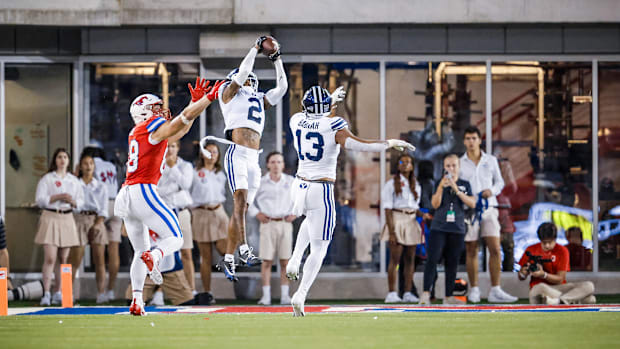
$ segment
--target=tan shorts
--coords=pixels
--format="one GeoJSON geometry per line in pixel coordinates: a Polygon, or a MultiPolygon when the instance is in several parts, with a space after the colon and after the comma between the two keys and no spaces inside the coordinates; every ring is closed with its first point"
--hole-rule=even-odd
{"type": "MultiPolygon", "coordinates": [[[[416,219],[416,215],[392,211],[393,217],[394,228],[397,241],[400,245],[411,246],[421,244],[423,243],[423,236],[421,228],[416,219]]],[[[381,234],[381,240],[388,241],[389,239],[389,230],[386,223],[381,234]]]]}
{"type": "Polygon", "coordinates": [[[218,240],[227,238],[227,234],[229,219],[222,205],[215,210],[210,210],[202,208],[196,208],[192,209],[192,228],[194,240],[198,242],[213,242],[218,240]]]}
{"type": "Polygon", "coordinates": [[[95,234],[92,240],[89,241],[88,232],[93,225],[97,217],[96,215],[92,215],[74,214],[76,225],[78,231],[79,241],[80,246],[84,246],[89,243],[107,245],[108,241],[107,232],[105,226],[101,226],[95,227],[95,234]]]}
{"type": "Polygon", "coordinates": [[[500,226],[498,218],[498,210],[495,208],[488,208],[482,215],[481,220],[476,220],[475,224],[466,223],[466,231],[465,241],[468,242],[478,241],[480,237],[500,237],[500,226]]]}
{"type": "Polygon", "coordinates": [[[38,230],[36,234],[34,242],[37,244],[45,245],[47,244],[63,248],[66,247],[78,246],[80,243],[77,229],[73,215],[72,213],[65,214],[42,210],[39,222],[38,230]]]}
{"type": "Polygon", "coordinates": [[[290,258],[292,253],[292,234],[293,228],[292,224],[284,221],[271,221],[267,223],[261,223],[259,229],[260,234],[259,253],[259,257],[264,260],[276,260],[274,259],[286,260],[290,258]]]}
{"type": "Polygon", "coordinates": [[[193,240],[191,214],[189,209],[184,209],[179,211],[177,215],[179,222],[181,231],[183,235],[183,244],[181,249],[193,249],[193,240]]]}
{"type": "MultiPolygon", "coordinates": [[[[175,306],[193,299],[192,289],[191,289],[182,269],[177,271],[162,273],[164,281],[161,287],[164,293],[164,298],[170,300],[175,306]]],[[[158,286],[153,283],[151,279],[147,277],[144,284],[143,293],[143,298],[146,302],[151,299],[158,286]]],[[[132,293],[131,284],[128,284],[125,295],[126,299],[132,299],[132,293]]]]}
{"type": "Polygon", "coordinates": [[[114,200],[109,200],[108,206],[109,210],[110,217],[105,221],[105,225],[107,230],[107,238],[109,242],[114,242],[121,243],[121,235],[122,219],[119,217],[113,216],[114,212],[114,200]]]}

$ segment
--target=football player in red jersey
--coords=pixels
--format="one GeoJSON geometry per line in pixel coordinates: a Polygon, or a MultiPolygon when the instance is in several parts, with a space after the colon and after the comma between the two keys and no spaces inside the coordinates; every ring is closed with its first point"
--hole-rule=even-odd
{"type": "Polygon", "coordinates": [[[131,104],[130,113],[136,125],[129,133],[129,150],[125,183],[119,192],[115,204],[115,215],[123,219],[129,239],[135,252],[130,271],[133,294],[133,299],[129,312],[134,315],[145,315],[142,291],[147,272],[154,283],[161,284],[163,280],[159,268],[159,262],[164,256],[171,255],[181,247],[183,240],[177,217],[170,208],[165,205],[156,188],[165,164],[164,160],[168,142],[178,140],[189,131],[194,121],[211,102],[216,99],[216,93],[221,82],[217,82],[211,89],[208,81],[197,79],[195,88],[188,84],[193,101],[177,116],[170,120],[170,110],[163,108],[163,101],[155,95],[145,94],[138,96],[131,104]],[[151,246],[148,229],[155,231],[160,238],[156,246],[151,246]]]}

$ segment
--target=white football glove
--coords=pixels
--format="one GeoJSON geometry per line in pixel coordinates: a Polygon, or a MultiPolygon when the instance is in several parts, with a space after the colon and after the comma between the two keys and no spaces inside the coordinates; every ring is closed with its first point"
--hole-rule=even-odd
{"type": "Polygon", "coordinates": [[[200,140],[200,150],[203,156],[204,156],[209,159],[213,158],[212,157],[212,154],[205,147],[208,141],[208,138],[206,137],[200,140]]]}
{"type": "Polygon", "coordinates": [[[389,139],[388,141],[387,139],[388,147],[389,148],[393,148],[399,151],[403,151],[405,149],[412,151],[412,152],[416,150],[416,147],[409,143],[405,141],[398,139],[389,139]]]}
{"type": "Polygon", "coordinates": [[[344,86],[340,86],[330,95],[332,103],[332,106],[335,106],[336,103],[343,101],[346,96],[346,91],[344,90],[344,86]]]}

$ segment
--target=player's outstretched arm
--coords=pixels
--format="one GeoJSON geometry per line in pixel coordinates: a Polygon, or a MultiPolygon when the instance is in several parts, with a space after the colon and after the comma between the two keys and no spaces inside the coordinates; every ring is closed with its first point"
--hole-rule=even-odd
{"type": "Polygon", "coordinates": [[[261,50],[261,44],[265,37],[260,37],[256,42],[242,61],[239,67],[239,71],[232,81],[224,90],[222,94],[221,99],[224,103],[228,103],[235,96],[239,90],[245,83],[250,73],[253,69],[256,56],[261,50]]]}
{"type": "Polygon", "coordinates": [[[276,105],[282,98],[286,94],[288,87],[288,83],[287,79],[281,58],[279,42],[278,44],[275,40],[273,42],[277,50],[267,58],[274,62],[274,66],[276,73],[276,86],[268,91],[265,95],[264,100],[265,104],[265,108],[269,108],[276,105]]]}
{"type": "Polygon", "coordinates": [[[406,149],[411,151],[415,151],[415,147],[409,143],[398,139],[390,139],[385,141],[379,140],[367,140],[354,135],[346,128],[338,131],[335,136],[336,142],[347,149],[355,151],[374,152],[380,152],[392,148],[402,151],[406,149]]]}
{"type": "Polygon", "coordinates": [[[167,139],[171,141],[175,141],[179,139],[188,132],[192,125],[194,120],[217,98],[217,90],[224,81],[217,81],[214,86],[210,87],[208,82],[203,79],[201,84],[197,79],[197,85],[195,89],[189,88],[192,95],[192,102],[176,117],[170,121],[166,122],[149,136],[153,141],[158,142],[167,139]],[[197,97],[201,95],[203,97],[197,97]]]}

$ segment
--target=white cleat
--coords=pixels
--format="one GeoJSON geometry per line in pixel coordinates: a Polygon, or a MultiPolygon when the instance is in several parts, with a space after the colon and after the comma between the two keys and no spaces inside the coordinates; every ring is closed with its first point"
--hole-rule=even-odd
{"type": "Polygon", "coordinates": [[[286,267],[286,276],[288,279],[293,281],[298,280],[299,276],[299,264],[297,263],[293,263],[290,259],[286,267]]]}
{"type": "Polygon", "coordinates": [[[262,297],[258,302],[259,305],[271,305],[271,298],[262,297]]]}
{"type": "Polygon", "coordinates": [[[491,303],[513,303],[519,300],[518,299],[518,298],[511,295],[507,293],[500,288],[499,287],[497,288],[492,288],[490,292],[489,291],[488,301],[491,303]]]}
{"type": "Polygon", "coordinates": [[[407,292],[403,295],[402,300],[405,303],[418,303],[419,301],[418,297],[417,297],[413,294],[411,292],[407,292]]]}
{"type": "Polygon", "coordinates": [[[404,301],[398,296],[397,292],[389,292],[386,296],[385,300],[383,301],[386,303],[400,303],[404,301]]]}
{"type": "Polygon", "coordinates": [[[111,301],[115,300],[115,295],[113,290],[109,290],[105,293],[106,297],[106,298],[108,302],[111,301]]]}
{"type": "Polygon", "coordinates": [[[164,299],[164,295],[162,291],[158,291],[154,293],[152,298],[150,302],[147,304],[150,306],[164,306],[165,304],[164,299]]]}
{"type": "Polygon", "coordinates": [[[51,304],[51,297],[50,292],[45,292],[43,296],[40,301],[40,305],[43,306],[50,306],[51,304]]]}
{"type": "Polygon", "coordinates": [[[60,305],[62,302],[62,294],[59,290],[58,292],[55,292],[52,297],[51,302],[52,305],[60,305]]]}
{"type": "Polygon", "coordinates": [[[287,295],[282,295],[280,300],[280,304],[283,305],[290,305],[291,303],[291,297],[287,295]]]}
{"type": "Polygon", "coordinates": [[[100,293],[99,295],[98,293],[96,300],[96,304],[103,304],[108,302],[108,300],[106,294],[107,293],[100,293]]]}
{"type": "Polygon", "coordinates": [[[480,301],[480,291],[479,287],[475,286],[477,287],[472,287],[470,290],[467,298],[469,302],[474,303],[479,303],[480,301]]]}
{"type": "Polygon", "coordinates": [[[304,307],[305,300],[299,293],[295,293],[291,299],[291,304],[293,308],[293,316],[296,317],[303,317],[305,316],[304,307]]]}

